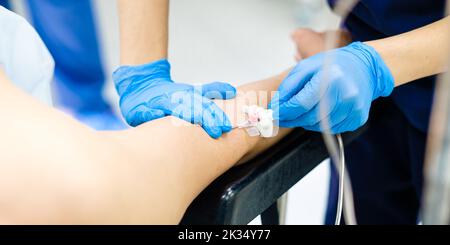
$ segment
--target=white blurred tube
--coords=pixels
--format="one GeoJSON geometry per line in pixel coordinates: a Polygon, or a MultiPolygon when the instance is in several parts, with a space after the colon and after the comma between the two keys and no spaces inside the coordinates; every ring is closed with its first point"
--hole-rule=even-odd
{"type": "MultiPolygon", "coordinates": [[[[441,75],[436,83],[434,104],[430,124],[430,129],[428,137],[427,152],[425,164],[425,183],[422,213],[423,223],[427,225],[450,225],[450,100],[449,96],[450,92],[450,72],[448,71],[441,75]]],[[[450,1],[447,1],[447,15],[450,14],[450,1]]]]}
{"type": "Polygon", "coordinates": [[[296,0],[295,14],[297,22],[297,26],[310,28],[316,31],[321,32],[326,31],[332,29],[338,28],[338,25],[335,24],[339,22],[339,17],[334,14],[329,7],[327,0],[296,0]]]}
{"type": "MultiPolygon", "coordinates": [[[[350,177],[346,170],[345,161],[345,153],[341,135],[333,136],[330,132],[329,122],[326,120],[322,120],[321,125],[323,133],[323,137],[331,159],[335,166],[339,174],[339,193],[336,219],[335,224],[338,225],[341,223],[341,214],[343,211],[346,224],[349,225],[356,225],[357,223],[354,208],[353,192],[352,190],[350,177]]],[[[357,4],[358,0],[340,0],[335,3],[334,12],[341,17],[341,22],[345,20],[356,4],[357,4]]],[[[322,95],[329,82],[330,74],[332,71],[332,65],[334,61],[333,53],[332,52],[325,58],[324,67],[323,82],[321,88],[321,93],[322,95]]],[[[338,48],[340,35],[336,32],[327,32],[325,39],[325,49],[328,50],[338,48]]],[[[328,118],[328,100],[327,102],[325,97],[320,103],[320,108],[321,118],[328,118]]]]}

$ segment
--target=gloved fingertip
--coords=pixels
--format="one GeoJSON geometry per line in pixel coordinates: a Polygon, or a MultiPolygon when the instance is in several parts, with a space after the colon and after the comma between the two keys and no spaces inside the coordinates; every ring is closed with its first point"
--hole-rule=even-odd
{"type": "Polygon", "coordinates": [[[221,138],[222,132],[219,128],[215,127],[203,127],[204,129],[210,137],[214,139],[218,139],[220,136],[221,138]]]}
{"type": "Polygon", "coordinates": [[[165,117],[166,114],[161,110],[152,110],[152,116],[150,117],[154,118],[152,120],[158,119],[164,117],[165,117]]]}
{"type": "Polygon", "coordinates": [[[225,125],[221,127],[223,133],[228,133],[233,129],[231,125],[225,125]]]}
{"type": "Polygon", "coordinates": [[[124,113],[124,116],[126,121],[130,126],[135,127],[136,127],[142,124],[165,116],[165,114],[163,111],[156,109],[150,109],[142,105],[135,108],[125,115],[124,113]]]}
{"type": "Polygon", "coordinates": [[[233,127],[222,127],[222,132],[223,134],[231,132],[232,128],[233,127]]]}
{"type": "Polygon", "coordinates": [[[214,84],[220,88],[220,90],[225,91],[235,92],[236,90],[236,88],[232,85],[228,83],[224,82],[220,82],[219,81],[212,83],[214,84]]]}
{"type": "Polygon", "coordinates": [[[135,118],[126,118],[126,121],[128,125],[132,127],[136,127],[144,123],[141,118],[137,118],[133,117],[135,118]]]}
{"type": "Polygon", "coordinates": [[[224,99],[226,99],[226,100],[235,98],[237,94],[237,89],[233,86],[229,84],[226,85],[230,87],[227,89],[226,90],[225,94],[224,99]]]}

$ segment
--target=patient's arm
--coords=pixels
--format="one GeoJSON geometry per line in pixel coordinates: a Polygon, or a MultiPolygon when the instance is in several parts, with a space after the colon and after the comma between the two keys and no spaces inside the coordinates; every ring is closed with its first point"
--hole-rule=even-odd
{"type": "MultiPolygon", "coordinates": [[[[90,130],[63,114],[39,104],[30,97],[19,91],[0,74],[0,157],[0,223],[79,223],[83,224],[98,223],[104,224],[115,223],[178,223],[189,204],[205,187],[246,155],[258,153],[273,144],[287,134],[288,130],[281,130],[279,136],[272,139],[250,138],[244,130],[234,130],[217,141],[212,139],[200,128],[170,117],[164,118],[127,131],[111,133],[101,133],[90,130]],[[175,122],[183,126],[173,126],[175,122]]],[[[276,77],[241,87],[240,91],[274,91],[285,75],[276,77]]],[[[229,116],[239,114],[234,103],[242,101],[242,95],[235,100],[228,101],[221,105],[229,116]]],[[[266,105],[269,97],[265,97],[260,105],[266,105]]]]}

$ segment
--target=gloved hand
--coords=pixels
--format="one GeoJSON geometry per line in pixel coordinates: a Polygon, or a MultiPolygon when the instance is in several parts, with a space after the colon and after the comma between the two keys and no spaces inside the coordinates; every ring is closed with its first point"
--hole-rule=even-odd
{"type": "Polygon", "coordinates": [[[113,77],[120,99],[120,107],[123,115],[127,122],[132,126],[137,126],[146,122],[170,115],[178,117],[191,123],[201,125],[206,132],[213,138],[218,138],[224,133],[229,132],[232,128],[231,124],[228,118],[225,114],[211,99],[229,99],[235,97],[236,93],[236,89],[231,85],[224,83],[212,83],[197,87],[191,85],[172,82],[170,75],[170,64],[166,59],[139,66],[127,66],[121,67],[113,73],[113,77]]]}
{"type": "Polygon", "coordinates": [[[274,110],[274,117],[279,120],[280,126],[289,128],[300,127],[313,131],[324,131],[321,125],[329,125],[326,129],[335,134],[355,130],[361,126],[367,121],[372,101],[381,96],[388,96],[392,93],[394,86],[394,78],[379,54],[371,47],[360,42],[355,42],[345,47],[316,55],[302,61],[295,67],[279,87],[279,94],[274,98],[269,107],[274,110]],[[324,69],[324,63],[330,59],[330,64],[327,70],[324,69]],[[326,110],[321,110],[319,103],[324,103],[326,110]],[[322,124],[321,120],[328,120],[326,124],[322,124]],[[331,54],[331,59],[325,57],[331,54]]]}

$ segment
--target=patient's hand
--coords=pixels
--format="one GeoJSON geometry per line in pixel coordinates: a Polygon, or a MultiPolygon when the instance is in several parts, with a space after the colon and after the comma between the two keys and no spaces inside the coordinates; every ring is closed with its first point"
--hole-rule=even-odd
{"type": "Polygon", "coordinates": [[[318,53],[325,51],[325,35],[334,32],[340,34],[339,47],[345,46],[351,42],[351,38],[349,33],[344,30],[337,30],[325,32],[317,32],[311,29],[307,28],[299,28],[293,32],[291,36],[296,46],[297,53],[295,57],[298,61],[305,59],[318,53]]]}

